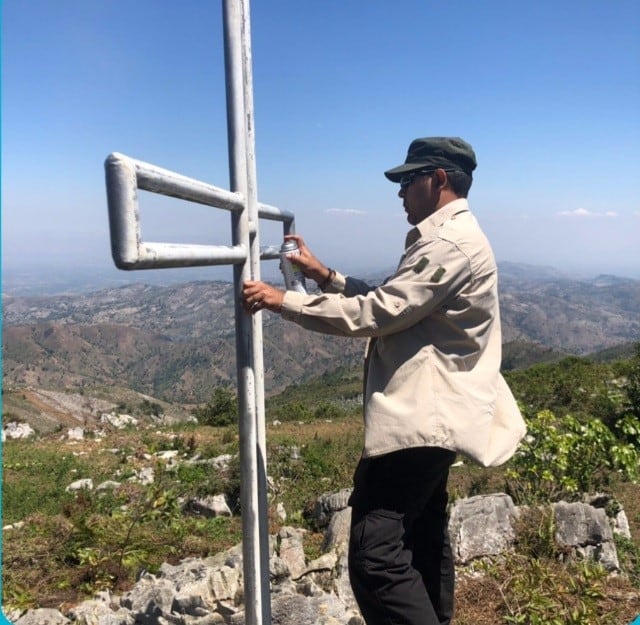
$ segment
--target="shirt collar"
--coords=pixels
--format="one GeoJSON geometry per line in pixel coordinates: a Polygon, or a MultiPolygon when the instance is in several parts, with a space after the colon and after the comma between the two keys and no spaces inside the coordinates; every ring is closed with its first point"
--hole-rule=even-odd
{"type": "Polygon", "coordinates": [[[450,202],[439,209],[416,225],[407,233],[405,245],[405,249],[430,232],[438,228],[455,215],[460,213],[469,211],[468,202],[466,198],[459,198],[450,202]]]}

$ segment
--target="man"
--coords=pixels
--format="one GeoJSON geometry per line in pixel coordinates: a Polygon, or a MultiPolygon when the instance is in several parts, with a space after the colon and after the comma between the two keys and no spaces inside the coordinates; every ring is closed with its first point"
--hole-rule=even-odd
{"type": "Polygon", "coordinates": [[[349,551],[349,570],[353,591],[367,625],[449,625],[453,614],[454,565],[447,532],[447,482],[449,469],[458,451],[485,466],[501,464],[513,454],[525,430],[520,412],[500,373],[501,345],[496,263],[489,243],[471,212],[466,199],[477,162],[471,146],[460,138],[430,137],[412,141],[404,164],[384,172],[388,179],[401,185],[399,194],[411,226],[397,271],[377,288],[328,268],[311,253],[300,236],[293,236],[301,250],[295,261],[324,293],[315,296],[283,291],[261,282],[246,282],[243,289],[244,306],[250,314],[265,308],[310,330],[347,336],[364,336],[370,339],[365,361],[364,400],[365,437],[363,454],[355,473],[349,551]]]}

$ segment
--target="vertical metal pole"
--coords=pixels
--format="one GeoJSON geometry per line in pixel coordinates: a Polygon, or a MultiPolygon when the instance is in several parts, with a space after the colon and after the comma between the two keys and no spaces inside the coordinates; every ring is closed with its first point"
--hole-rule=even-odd
{"type": "MultiPolygon", "coordinates": [[[[257,439],[257,478],[258,514],[261,566],[262,619],[265,624],[271,624],[269,568],[269,540],[267,486],[267,468],[264,385],[263,339],[262,312],[252,316],[253,347],[252,362],[255,380],[256,431],[257,439]]],[[[242,53],[244,84],[243,94],[244,98],[245,140],[247,177],[247,204],[250,227],[250,251],[251,275],[254,280],[260,280],[260,249],[255,146],[255,124],[253,94],[250,11],[249,0],[240,0],[242,8],[243,27],[242,34],[242,53]]]]}
{"type": "MultiPolygon", "coordinates": [[[[260,583],[261,572],[257,456],[256,390],[253,368],[253,325],[250,317],[243,311],[240,300],[242,283],[251,277],[251,263],[249,253],[244,263],[234,266],[234,284],[238,389],[241,477],[241,502],[242,512],[245,625],[260,625],[264,609],[260,583]]],[[[223,7],[227,112],[231,190],[240,192],[247,198],[247,183],[246,144],[243,89],[244,85],[242,33],[242,10],[239,2],[235,0],[224,0],[223,7]]],[[[247,204],[241,212],[232,216],[232,232],[233,244],[243,244],[250,250],[250,226],[247,204]]]]}

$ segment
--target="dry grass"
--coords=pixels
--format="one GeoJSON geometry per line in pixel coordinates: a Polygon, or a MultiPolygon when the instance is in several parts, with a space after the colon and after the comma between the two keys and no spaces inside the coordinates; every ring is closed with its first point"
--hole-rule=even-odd
{"type": "MultiPolygon", "coordinates": [[[[4,523],[25,520],[24,528],[4,532],[4,601],[25,607],[60,607],[84,599],[86,593],[106,586],[122,592],[133,585],[136,570],[123,570],[113,558],[96,563],[71,559],[69,545],[78,546],[78,523],[82,516],[83,497],[64,494],[64,489],[72,480],[90,476],[97,483],[120,474],[127,497],[141,497],[144,491],[126,481],[128,475],[149,463],[148,454],[159,450],[177,448],[188,458],[196,453],[209,457],[237,451],[237,431],[233,428],[197,427],[162,430],[112,431],[105,439],[69,443],[53,437],[34,442],[10,441],[4,449],[4,497],[27,493],[33,497],[4,507],[11,516],[4,523]]],[[[350,486],[362,441],[361,419],[353,418],[297,423],[268,424],[269,474],[276,478],[279,501],[283,501],[289,517],[285,523],[306,525],[305,510],[319,494],[350,486]],[[296,446],[305,457],[305,462],[291,461],[291,447],[296,446]]],[[[507,621],[507,617],[527,610],[526,600],[533,601],[544,592],[569,606],[574,601],[576,610],[591,590],[570,593],[571,584],[578,580],[577,573],[549,559],[535,569],[523,557],[493,563],[475,575],[470,569],[459,569],[456,594],[457,606],[456,625],[494,625],[519,622],[532,624],[536,621],[507,621]]],[[[188,557],[203,557],[236,544],[240,539],[240,518],[218,525],[172,515],[181,536],[171,537],[162,533],[159,526],[151,524],[135,538],[149,550],[152,567],[163,561],[173,562],[188,557]]],[[[608,576],[594,581],[593,615],[578,623],[585,625],[627,625],[640,611],[640,595],[629,579],[608,576]]],[[[452,469],[450,485],[451,499],[504,490],[502,469],[485,470],[468,464],[452,469]]],[[[636,485],[615,482],[614,491],[627,513],[634,537],[640,536],[640,499],[636,485]]],[[[310,531],[305,548],[310,559],[320,554],[322,534],[310,531]]],[[[276,532],[282,524],[270,510],[271,532],[276,532]]]]}
{"type": "Polygon", "coordinates": [[[546,625],[628,625],[640,612],[640,591],[622,577],[608,576],[590,587],[588,593],[593,593],[596,588],[598,595],[586,600],[585,596],[570,590],[578,576],[575,571],[556,562],[545,561],[537,575],[533,575],[526,563],[511,559],[493,567],[490,573],[479,574],[464,570],[458,570],[456,589],[456,612],[455,625],[496,625],[505,623],[520,623],[546,625]],[[588,605],[587,611],[571,620],[571,612],[579,612],[586,601],[588,605]],[[527,587],[521,586],[517,592],[509,586],[528,583],[527,587]],[[532,620],[532,615],[542,615],[540,620],[532,620]],[[529,614],[529,618],[521,616],[529,614]]]}

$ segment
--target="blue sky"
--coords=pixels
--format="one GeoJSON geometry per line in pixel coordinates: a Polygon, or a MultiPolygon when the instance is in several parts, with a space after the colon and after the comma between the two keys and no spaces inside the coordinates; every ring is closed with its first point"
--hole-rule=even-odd
{"type": "MultiPolygon", "coordinates": [[[[431,135],[459,135],[474,145],[479,163],[470,197],[471,206],[493,244],[498,260],[544,265],[588,275],[611,272],[640,279],[640,2],[628,0],[482,1],[271,0],[253,3],[251,17],[259,200],[296,212],[297,229],[325,262],[348,273],[392,267],[398,259],[408,227],[396,189],[381,172],[402,162],[411,139],[431,135]]],[[[4,268],[39,264],[44,272],[79,266],[111,267],[103,161],[114,150],[222,187],[228,187],[228,171],[221,2],[211,0],[6,0],[2,4],[2,211],[4,268]]],[[[143,237],[148,240],[229,244],[229,214],[143,193],[142,204],[143,237]]],[[[266,221],[261,232],[262,244],[279,244],[280,227],[266,221]]],[[[202,277],[231,277],[231,269],[202,268],[202,277]]]]}

